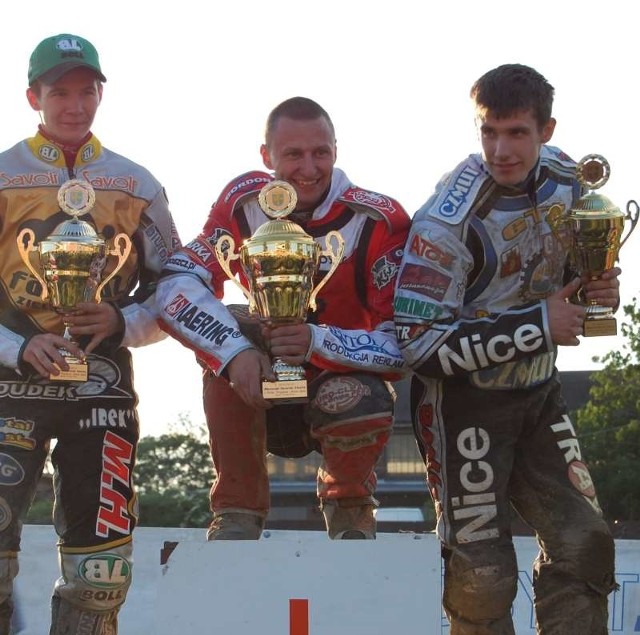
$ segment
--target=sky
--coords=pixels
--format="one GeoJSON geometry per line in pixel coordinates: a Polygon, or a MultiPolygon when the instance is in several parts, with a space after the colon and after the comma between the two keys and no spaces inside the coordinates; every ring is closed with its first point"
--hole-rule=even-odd
{"type": "MultiPolygon", "coordinates": [[[[356,184],[397,198],[411,215],[427,199],[439,178],[467,155],[479,149],[468,93],[473,82],[486,71],[503,63],[524,63],[542,72],[556,89],[554,115],[558,122],[552,142],[576,159],[591,153],[604,154],[611,166],[611,179],[600,191],[624,210],[630,198],[640,201],[640,116],[640,77],[638,72],[637,19],[632,1],[541,0],[531,3],[498,0],[443,2],[420,0],[328,0],[321,2],[285,0],[231,2],[116,0],[67,4],[33,0],[5,8],[0,51],[3,67],[1,150],[34,133],[39,116],[29,108],[25,95],[28,58],[40,39],[66,31],[86,37],[97,47],[107,82],[93,129],[103,145],[147,167],[164,184],[178,230],[186,243],[201,230],[211,205],[227,182],[244,171],[262,168],[259,151],[269,110],[285,99],[298,94],[315,99],[330,113],[336,129],[339,165],[356,184]]],[[[171,340],[133,351],[142,435],[157,435],[175,428],[182,416],[203,423],[199,369],[191,352],[171,340]]],[[[600,368],[591,359],[623,345],[620,337],[583,338],[579,348],[562,348],[557,365],[562,371],[600,368]]],[[[620,255],[622,302],[629,304],[638,293],[640,229],[625,244],[620,255]]],[[[237,302],[240,296],[230,289],[226,299],[237,302]]]]}

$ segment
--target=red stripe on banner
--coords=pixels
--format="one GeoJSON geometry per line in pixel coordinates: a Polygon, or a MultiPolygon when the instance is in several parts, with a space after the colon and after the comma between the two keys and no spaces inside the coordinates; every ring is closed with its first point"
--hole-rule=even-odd
{"type": "Polygon", "coordinates": [[[309,603],[308,599],[289,599],[290,611],[290,635],[309,635],[309,603]]]}

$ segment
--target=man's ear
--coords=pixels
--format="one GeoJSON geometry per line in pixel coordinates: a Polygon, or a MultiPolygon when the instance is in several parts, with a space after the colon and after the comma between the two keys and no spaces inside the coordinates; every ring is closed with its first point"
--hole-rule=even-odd
{"type": "Polygon", "coordinates": [[[260,152],[264,164],[267,169],[271,170],[273,169],[269,153],[266,144],[262,144],[260,148],[260,152]]]}
{"type": "Polygon", "coordinates": [[[36,111],[40,111],[41,109],[38,97],[30,86],[26,91],[26,96],[29,103],[32,109],[36,111]]]}
{"type": "Polygon", "coordinates": [[[548,122],[543,126],[541,138],[543,143],[547,143],[552,137],[555,129],[556,123],[555,118],[550,118],[548,122]]]}

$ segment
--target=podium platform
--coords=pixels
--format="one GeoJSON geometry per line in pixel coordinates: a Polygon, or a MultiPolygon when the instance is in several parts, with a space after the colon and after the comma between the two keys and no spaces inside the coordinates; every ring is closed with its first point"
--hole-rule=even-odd
{"type": "MultiPolygon", "coordinates": [[[[211,633],[265,635],[393,635],[400,633],[448,635],[450,627],[440,611],[441,567],[438,542],[434,534],[380,533],[376,541],[330,541],[323,532],[268,531],[260,541],[206,543],[204,529],[156,528],[139,527],[135,533],[133,583],[120,616],[120,635],[207,635],[211,633]],[[165,549],[166,542],[175,549],[165,549]]],[[[19,635],[41,635],[48,632],[50,594],[58,574],[56,537],[52,527],[27,525],[24,529],[16,590],[24,625],[19,635]]],[[[616,540],[616,576],[621,589],[609,596],[610,632],[617,635],[638,635],[640,631],[640,540],[616,540]]],[[[518,635],[535,634],[530,568],[537,551],[534,538],[518,537],[514,539],[519,565],[519,585],[513,613],[518,635]]]]}

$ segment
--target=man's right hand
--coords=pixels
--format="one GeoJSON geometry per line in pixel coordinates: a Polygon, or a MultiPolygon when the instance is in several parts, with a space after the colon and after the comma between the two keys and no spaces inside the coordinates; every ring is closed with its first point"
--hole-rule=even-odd
{"type": "Polygon", "coordinates": [[[44,333],[33,336],[28,342],[22,354],[22,360],[30,364],[40,376],[47,377],[51,375],[57,376],[60,372],[60,369],[67,371],[69,367],[60,349],[63,349],[72,355],[80,359],[84,359],[85,355],[82,349],[76,344],[58,335],[51,333],[44,333]]]}
{"type": "Polygon", "coordinates": [[[270,360],[268,355],[256,349],[246,349],[235,356],[229,363],[226,369],[231,387],[244,402],[251,407],[265,409],[269,408],[273,405],[262,396],[262,380],[275,380],[270,360]]]}
{"type": "Polygon", "coordinates": [[[552,341],[558,345],[577,346],[579,342],[578,336],[583,335],[583,323],[585,315],[585,308],[581,306],[570,303],[569,299],[575,294],[581,283],[580,279],[576,278],[557,292],[546,299],[549,325],[552,341]]]}

